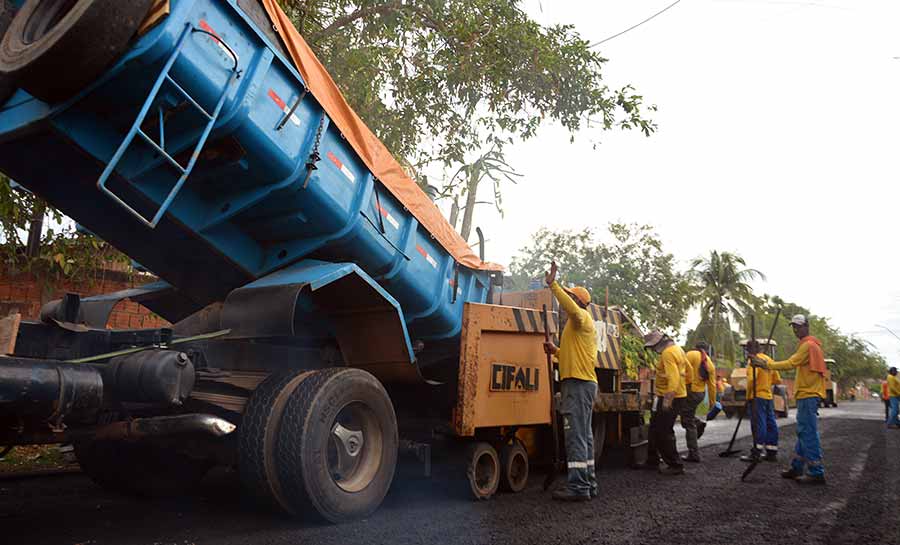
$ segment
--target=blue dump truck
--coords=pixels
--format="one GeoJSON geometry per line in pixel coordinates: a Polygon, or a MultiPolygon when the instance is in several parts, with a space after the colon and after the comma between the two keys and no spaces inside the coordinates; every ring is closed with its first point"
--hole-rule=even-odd
{"type": "MultiPolygon", "coordinates": [[[[162,281],[128,291],[82,298],[72,295],[46,304],[36,322],[9,315],[0,325],[0,402],[0,450],[24,444],[72,443],[82,469],[103,487],[135,494],[166,494],[192,487],[215,465],[235,466],[249,496],[298,517],[313,513],[334,522],[366,516],[376,510],[391,485],[399,453],[409,451],[427,465],[434,445],[460,450],[465,478],[476,498],[489,498],[500,488],[522,490],[532,461],[548,458],[553,372],[542,351],[543,335],[557,332],[557,314],[494,304],[503,274],[470,251],[430,203],[357,120],[273,0],[27,0],[3,3],[0,33],[0,171],[155,273],[162,281]],[[126,298],[139,303],[173,323],[171,328],[123,330],[105,328],[113,306],[126,298]]],[[[598,320],[611,321],[605,309],[596,309],[598,320]]]]}

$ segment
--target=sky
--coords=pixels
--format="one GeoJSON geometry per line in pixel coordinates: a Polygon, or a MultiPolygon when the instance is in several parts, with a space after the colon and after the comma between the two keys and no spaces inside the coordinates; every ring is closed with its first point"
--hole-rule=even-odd
{"type": "MultiPolygon", "coordinates": [[[[830,318],[832,324],[873,344],[893,366],[900,364],[900,341],[877,324],[900,333],[900,253],[897,246],[900,189],[897,184],[898,131],[900,127],[900,0],[684,0],[648,23],[606,43],[598,49],[608,60],[603,73],[612,88],[631,83],[659,111],[652,115],[660,130],[648,138],[635,131],[584,131],[570,144],[569,134],[557,126],[545,125],[534,139],[509,147],[506,158],[523,177],[520,184],[504,188],[504,218],[485,205],[474,221],[486,231],[488,259],[506,264],[542,225],[554,229],[599,228],[613,221],[650,223],[684,269],[690,260],[713,249],[737,252],[767,277],[753,286],[758,293],[776,294],[830,318]]],[[[580,34],[593,43],[616,33],[666,7],[673,0],[525,0],[526,11],[542,24],[573,23],[580,34]]]]}

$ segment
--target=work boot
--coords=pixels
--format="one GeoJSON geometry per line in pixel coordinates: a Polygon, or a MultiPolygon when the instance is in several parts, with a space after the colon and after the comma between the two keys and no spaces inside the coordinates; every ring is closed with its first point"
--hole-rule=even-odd
{"type": "Polygon", "coordinates": [[[706,422],[703,422],[698,420],[697,425],[697,437],[698,441],[701,438],[705,431],[706,426],[706,422]]]}
{"type": "Polygon", "coordinates": [[[700,463],[701,461],[700,457],[698,453],[688,453],[690,454],[681,456],[681,460],[686,462],[695,463],[700,463]]]}
{"type": "Polygon", "coordinates": [[[751,451],[749,455],[745,455],[740,457],[740,461],[750,463],[759,463],[762,459],[760,453],[757,451],[751,451]]]}
{"type": "Polygon", "coordinates": [[[815,475],[817,476],[810,475],[806,475],[796,479],[797,484],[808,485],[826,485],[826,480],[824,475],[815,475]]]}
{"type": "Polygon", "coordinates": [[[788,479],[797,479],[802,477],[802,472],[798,471],[791,467],[781,472],[781,477],[788,479]]]}
{"type": "Polygon", "coordinates": [[[639,464],[635,464],[633,467],[636,469],[655,471],[659,471],[660,465],[658,462],[654,463],[654,462],[647,461],[647,462],[639,464]]]}
{"type": "Polygon", "coordinates": [[[777,451],[767,451],[765,455],[764,460],[768,462],[776,462],[778,457],[777,455],[777,451]]]}
{"type": "Polygon", "coordinates": [[[577,492],[565,487],[557,490],[552,493],[552,497],[554,500],[568,502],[582,502],[591,500],[591,494],[586,492],[577,492]]]}
{"type": "Polygon", "coordinates": [[[685,472],[684,468],[681,464],[676,466],[668,466],[664,468],[659,468],[659,473],[663,475],[668,476],[683,475],[685,472]]]}

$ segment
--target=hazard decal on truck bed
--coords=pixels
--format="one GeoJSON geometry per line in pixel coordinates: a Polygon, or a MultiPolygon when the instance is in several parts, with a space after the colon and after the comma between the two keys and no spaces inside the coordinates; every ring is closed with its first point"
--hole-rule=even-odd
{"type": "Polygon", "coordinates": [[[437,263],[435,259],[431,256],[428,253],[422,246],[417,244],[416,249],[426,260],[433,268],[437,269],[437,263]]]}
{"type": "Polygon", "coordinates": [[[300,120],[295,113],[291,113],[290,109],[285,102],[273,89],[269,89],[268,95],[271,99],[285,115],[290,115],[290,121],[296,126],[300,126],[300,120]]]}
{"type": "Polygon", "coordinates": [[[230,58],[233,57],[236,62],[240,60],[237,54],[224,45],[224,41],[214,29],[204,19],[200,19],[199,25],[202,30],[212,35],[208,38],[217,45],[216,46],[230,58]]]}
{"type": "Polygon", "coordinates": [[[393,229],[399,229],[399,223],[385,208],[378,204],[375,205],[378,211],[384,219],[387,222],[395,228],[393,229]]]}
{"type": "Polygon", "coordinates": [[[329,151],[326,155],[331,162],[338,168],[351,183],[355,183],[355,176],[353,173],[333,152],[329,151]]]}

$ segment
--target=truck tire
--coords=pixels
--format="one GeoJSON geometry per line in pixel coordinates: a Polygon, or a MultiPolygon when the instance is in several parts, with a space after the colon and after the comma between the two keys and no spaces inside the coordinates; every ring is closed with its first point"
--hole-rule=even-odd
{"type": "Polygon", "coordinates": [[[465,467],[466,477],[473,497],[477,500],[488,500],[497,492],[501,478],[501,466],[499,456],[493,446],[486,442],[475,442],[468,446],[465,458],[466,462],[465,467]]]}
{"type": "Polygon", "coordinates": [[[289,371],[271,374],[254,390],[245,408],[238,431],[238,466],[240,479],[244,488],[252,498],[273,508],[285,508],[285,501],[281,493],[275,463],[275,445],[284,408],[290,395],[299,383],[311,375],[314,371],[289,371]]]}
{"type": "Polygon", "coordinates": [[[529,474],[529,459],[527,451],[520,440],[515,439],[510,443],[503,445],[500,452],[500,485],[503,490],[515,493],[522,491],[527,485],[529,474]]]}
{"type": "Polygon", "coordinates": [[[275,448],[275,462],[286,511],[295,516],[317,515],[328,521],[337,523],[367,517],[380,506],[391,484],[396,468],[399,443],[396,416],[389,396],[379,381],[367,371],[351,368],[331,368],[318,371],[301,382],[290,394],[282,416],[275,448]]]}
{"type": "MultiPolygon", "coordinates": [[[[0,39],[1,41],[10,25],[15,13],[15,9],[10,0],[0,0],[0,39]]],[[[14,93],[17,87],[15,80],[12,76],[6,74],[0,73],[0,105],[5,104],[14,93]]]]}
{"type": "Polygon", "coordinates": [[[81,441],[74,444],[75,455],[82,469],[92,480],[103,488],[125,494],[149,497],[161,497],[183,494],[195,488],[213,465],[209,460],[193,458],[175,450],[145,443],[129,443],[121,441],[81,441]]]}
{"type": "Polygon", "coordinates": [[[126,51],[130,40],[149,11],[154,0],[27,0],[15,16],[0,44],[0,74],[11,76],[32,95],[48,103],[60,102],[72,97],[96,79],[126,51]]]}

